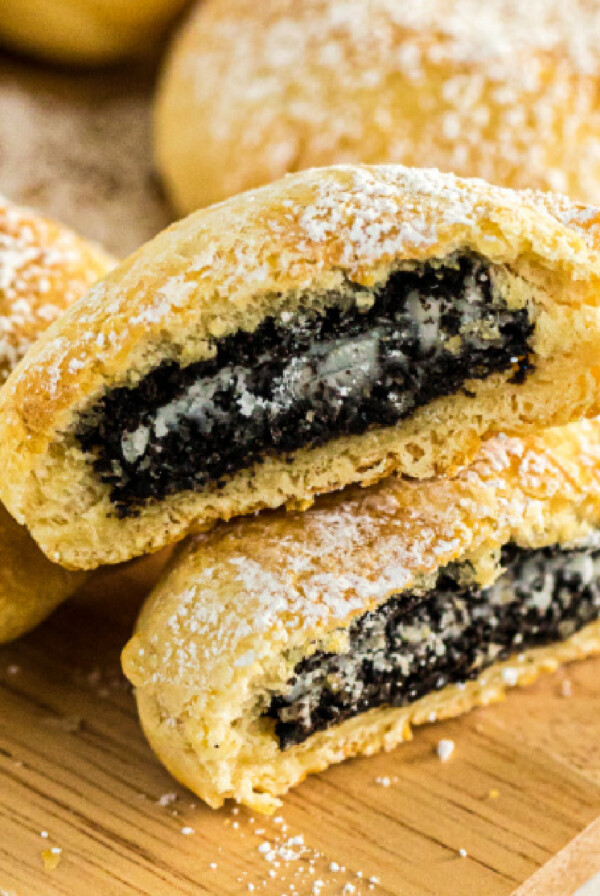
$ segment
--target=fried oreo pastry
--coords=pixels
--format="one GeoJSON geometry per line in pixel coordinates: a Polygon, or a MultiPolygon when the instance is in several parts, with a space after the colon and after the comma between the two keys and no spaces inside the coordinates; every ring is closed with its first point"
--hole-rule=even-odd
{"type": "MultiPolygon", "coordinates": [[[[40,334],[115,263],[107,255],[66,228],[33,212],[0,198],[0,384],[4,381],[40,334]]],[[[18,525],[0,504],[0,643],[19,636],[42,620],[83,581],[83,575],[68,571],[48,561],[24,527],[18,525]]]]}
{"type": "Polygon", "coordinates": [[[315,496],[355,482],[371,483],[394,471],[419,479],[457,468],[471,460],[482,439],[503,430],[514,434],[599,413],[600,341],[600,258],[597,241],[598,210],[548,195],[513,192],[437,172],[391,167],[338,167],[302,173],[190,216],[153,239],[96,286],[46,334],[12,376],[0,399],[0,460],[7,473],[0,482],[0,496],[51,559],[79,569],[126,560],[237,515],[294,503],[306,506],[315,496]]]}
{"type": "Polygon", "coordinates": [[[0,7],[0,42],[22,53],[63,65],[86,67],[104,65],[128,58],[148,55],[152,48],[158,45],[162,36],[185,5],[185,0],[82,0],[2,0],[0,7]]]}
{"type": "Polygon", "coordinates": [[[600,422],[594,420],[523,439],[499,436],[485,445],[474,464],[451,479],[414,483],[392,477],[366,489],[353,488],[320,499],[305,513],[272,512],[233,523],[197,537],[183,548],[143,609],[135,634],[123,653],[124,670],[134,684],[141,720],[150,744],[170,771],[214,808],[230,797],[258,811],[274,811],[281,795],[308,775],[349,757],[391,748],[410,737],[412,726],[458,714],[501,698],[508,686],[523,685],[560,664],[600,652],[600,422]]]}
{"type": "Polygon", "coordinates": [[[600,132],[600,21],[597,4],[588,0],[485,0],[301,0],[270,0],[202,0],[185,21],[166,58],[157,93],[154,134],[157,165],[173,203],[182,214],[304,168],[344,163],[397,163],[438,168],[464,176],[476,176],[507,187],[555,190],[588,202],[600,203],[600,159],[597,149],[600,132]]]}

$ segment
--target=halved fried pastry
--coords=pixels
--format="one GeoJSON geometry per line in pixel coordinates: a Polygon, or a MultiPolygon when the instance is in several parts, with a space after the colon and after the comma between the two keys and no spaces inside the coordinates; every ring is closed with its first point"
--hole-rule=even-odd
{"type": "Polygon", "coordinates": [[[525,684],[562,663],[600,652],[600,421],[569,426],[522,440],[500,436],[485,445],[475,463],[452,479],[420,483],[391,478],[369,488],[323,497],[306,513],[271,513],[229,524],[192,540],[181,552],[141,613],[136,633],[123,654],[124,670],[135,686],[141,720],[150,743],[172,773],[214,808],[230,797],[266,813],[278,806],[279,797],[309,774],[347,757],[391,748],[410,737],[411,726],[454,715],[501,698],[508,686],[525,684]]]}
{"type": "Polygon", "coordinates": [[[547,195],[523,194],[434,172],[390,166],[333,168],[302,173],[190,216],[153,239],[96,286],[47,333],[12,376],[0,399],[0,461],[7,472],[0,482],[0,495],[50,558],[68,566],[87,568],[128,559],[175,541],[218,520],[295,502],[306,505],[314,496],[355,482],[370,483],[393,471],[423,479],[469,462],[483,438],[500,431],[521,432],[600,413],[600,258],[597,239],[598,210],[547,195]]]}

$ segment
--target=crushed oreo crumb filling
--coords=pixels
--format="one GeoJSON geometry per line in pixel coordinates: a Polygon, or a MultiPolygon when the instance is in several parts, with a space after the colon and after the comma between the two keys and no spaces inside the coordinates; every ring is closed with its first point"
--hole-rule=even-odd
{"type": "Polygon", "coordinates": [[[451,683],[459,683],[473,678],[490,665],[522,650],[563,640],[600,615],[600,549],[562,549],[557,546],[529,551],[509,544],[502,551],[503,575],[490,588],[482,589],[466,583],[469,567],[454,564],[440,571],[435,588],[423,595],[411,592],[392,598],[375,610],[357,618],[349,628],[349,651],[339,654],[318,652],[298,663],[287,694],[273,696],[266,714],[276,720],[276,733],[284,750],[307,739],[310,735],[380,705],[404,706],[451,683]]]}
{"type": "Polygon", "coordinates": [[[322,445],[339,436],[362,434],[372,426],[392,426],[435,398],[457,392],[468,379],[483,379],[495,372],[513,369],[516,380],[523,380],[529,370],[530,340],[533,328],[528,309],[509,309],[500,290],[494,286],[494,269],[482,258],[470,253],[396,272],[374,292],[357,287],[321,312],[302,311],[264,320],[254,332],[238,331],[215,342],[215,357],[183,368],[172,362],[163,363],[133,387],[119,387],[108,392],[80,421],[76,434],[83,449],[92,454],[96,474],[109,485],[116,510],[125,516],[146,500],[222,484],[231,475],[275,454],[288,457],[302,447],[322,445]]]}

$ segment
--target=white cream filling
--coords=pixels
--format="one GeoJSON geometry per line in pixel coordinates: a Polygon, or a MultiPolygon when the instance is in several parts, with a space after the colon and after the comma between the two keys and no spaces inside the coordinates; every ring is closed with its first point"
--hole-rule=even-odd
{"type": "MultiPolygon", "coordinates": [[[[487,314],[481,303],[482,289],[473,274],[463,283],[461,296],[446,297],[413,291],[408,294],[406,307],[395,313],[396,325],[392,320],[360,335],[337,338],[315,343],[302,355],[289,358],[280,375],[273,379],[268,399],[252,391],[252,371],[240,365],[229,365],[212,376],[202,378],[188,386],[180,396],[156,409],[153,420],[122,436],[121,447],[126,462],[133,463],[143,456],[149,444],[178,429],[183,420],[192,421],[201,434],[209,434],[215,425],[226,423],[230,412],[219,404],[219,396],[227,392],[227,408],[235,406],[243,418],[277,422],[277,418],[300,401],[324,402],[330,411],[365,396],[382,375],[382,364],[392,361],[399,369],[414,374],[415,364],[402,350],[402,340],[416,338],[425,353],[439,353],[451,347],[453,352],[458,352],[462,343],[468,339],[472,346],[484,347],[492,340],[500,340],[501,336],[493,308],[487,314]],[[442,315],[449,310],[460,313],[460,334],[449,336],[442,327],[442,315]],[[391,339],[400,345],[390,345],[391,339]]],[[[416,390],[407,389],[400,372],[398,390],[390,389],[388,399],[400,415],[414,406],[416,390]]],[[[297,318],[295,325],[299,332],[310,326],[309,318],[297,318]]],[[[478,274],[481,283],[487,282],[488,274],[478,274]]],[[[266,355],[257,359],[257,365],[270,358],[266,355]]],[[[319,413],[316,408],[308,412],[314,416],[319,413]]]]}

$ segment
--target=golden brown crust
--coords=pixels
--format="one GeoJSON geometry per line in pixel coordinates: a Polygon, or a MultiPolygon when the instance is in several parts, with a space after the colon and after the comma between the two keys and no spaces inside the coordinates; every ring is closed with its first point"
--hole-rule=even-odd
{"type": "MultiPolygon", "coordinates": [[[[409,724],[426,720],[421,711],[447,715],[487,701],[502,691],[496,666],[460,694],[453,687],[404,710],[377,710],[312,737],[297,747],[281,753],[271,722],[256,715],[263,694],[283,691],[297,661],[314,649],[345,650],[344,633],[352,619],[404,590],[427,582],[431,573],[453,561],[470,561],[482,586],[497,579],[499,547],[510,541],[531,549],[553,544],[568,546],[594,536],[600,523],[600,420],[517,440],[500,437],[485,445],[475,464],[452,479],[415,483],[391,478],[368,489],[355,489],[322,498],[306,513],[273,513],[228,524],[195,539],[179,553],[141,612],[136,634],[123,653],[124,670],[135,686],[148,737],[170,769],[213,806],[231,796],[258,808],[274,807],[274,798],[307,774],[345,756],[393,745],[405,735],[409,724]]],[[[545,667],[599,650],[600,624],[596,624],[567,643],[528,653],[517,665],[525,681],[545,667]]]]}
{"type": "MultiPolygon", "coordinates": [[[[114,264],[108,255],[59,224],[0,197],[0,383],[4,380],[40,334],[114,264]]],[[[0,643],[19,636],[42,620],[81,584],[86,576],[67,571],[52,563],[43,555],[24,527],[18,525],[0,504],[0,643]]]]}
{"type": "Polygon", "coordinates": [[[505,0],[453,0],[393,0],[283,0],[258,4],[250,0],[205,0],[193,13],[174,42],[161,78],[155,113],[156,159],[175,206],[183,213],[298,170],[337,163],[397,163],[432,166],[515,188],[555,189],[592,202],[600,202],[600,163],[597,152],[600,117],[598,90],[600,27],[595,4],[584,0],[535,0],[526,4],[505,0]]]}
{"type": "Polygon", "coordinates": [[[173,776],[213,808],[218,808],[231,797],[255,811],[271,815],[281,804],[281,797],[309,775],[323,771],[331,765],[356,756],[370,756],[382,750],[388,751],[413,738],[413,727],[458,716],[477,707],[487,706],[504,699],[510,687],[531,685],[540,675],[554,672],[561,665],[600,654],[600,623],[594,622],[563,642],[523,652],[489,668],[476,680],[467,682],[461,687],[450,685],[403,708],[377,708],[317,734],[304,743],[276,756],[259,755],[229,778],[227,769],[218,769],[215,763],[203,763],[194,752],[194,745],[188,740],[185,726],[168,725],[159,702],[148,691],[136,691],[138,709],[144,733],[157,756],[173,776]]]}
{"type": "Polygon", "coordinates": [[[501,429],[516,432],[599,413],[597,384],[600,341],[598,210],[548,195],[512,192],[434,172],[389,166],[336,168],[302,173],[196,214],[168,229],[141,249],[94,288],[45,335],[11,377],[1,397],[0,457],[7,470],[0,494],[15,517],[26,524],[49,557],[77,568],[124,560],[235,515],[295,501],[310,501],[315,494],[358,481],[370,482],[395,469],[421,478],[464,463],[475,454],[481,439],[501,429]],[[209,356],[213,339],[240,328],[252,331],[264,317],[311,301],[316,308],[324,289],[338,289],[349,280],[370,288],[403,262],[442,258],[458,249],[473,250],[509,267],[515,278],[508,300],[518,305],[530,301],[536,323],[533,345],[535,369],[523,386],[510,382],[511,371],[469,384],[476,397],[454,396],[433,402],[399,425],[298,452],[292,463],[273,458],[251,472],[242,471],[218,491],[188,492],[145,506],[137,518],[116,519],[106,486],[99,483],[72,432],[78,413],[98,400],[107,388],[136,382],[166,358],[186,364],[209,356]]]}
{"type": "Polygon", "coordinates": [[[86,578],[86,574],[66,570],[48,560],[38,547],[24,527],[18,525],[0,504],[0,644],[15,639],[34,627],[44,619],[62,602],[71,595],[86,578]]]}
{"type": "Polygon", "coordinates": [[[93,245],[58,223],[0,197],[0,382],[4,381],[39,335],[114,265],[114,261],[98,247],[93,245]]]}
{"type": "Polygon", "coordinates": [[[75,65],[95,65],[114,61],[125,57],[146,54],[183,7],[187,0],[81,0],[3,0],[0,9],[0,40],[9,46],[45,59],[75,65]]]}

